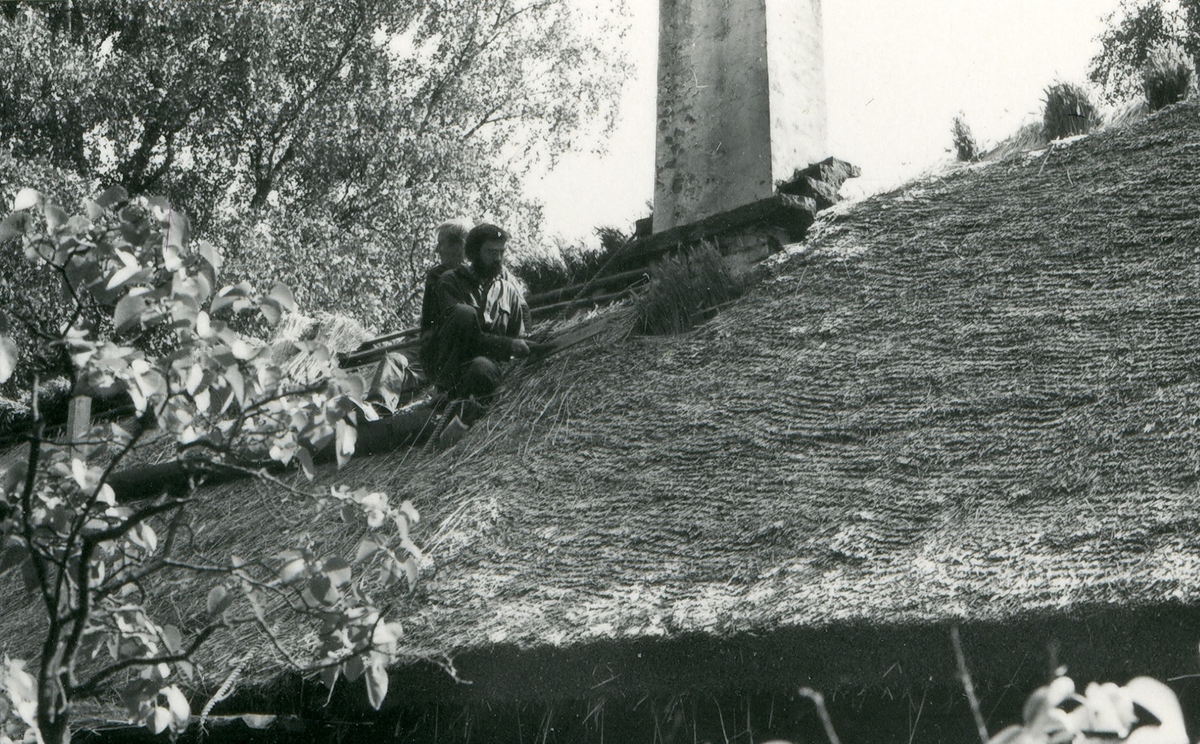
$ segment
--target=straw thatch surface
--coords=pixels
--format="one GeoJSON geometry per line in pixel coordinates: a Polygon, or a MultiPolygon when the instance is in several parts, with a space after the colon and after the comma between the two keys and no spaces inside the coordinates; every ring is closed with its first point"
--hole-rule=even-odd
{"type": "MultiPolygon", "coordinates": [[[[373,486],[414,500],[424,519],[417,535],[438,566],[415,598],[395,599],[413,647],[456,653],[586,648],[702,636],[711,639],[810,629],[1007,621],[1086,608],[1186,607],[1197,603],[1200,411],[1200,117],[1188,103],[1134,125],[996,163],[976,165],[825,214],[808,248],[774,265],[770,277],[709,323],[682,337],[632,338],[630,308],[609,309],[605,332],[552,358],[514,370],[497,406],[455,448],[364,458],[318,480],[373,486]]],[[[215,490],[201,547],[246,555],[272,551],[314,532],[330,549],[354,544],[347,530],[247,482],[215,490]]],[[[204,595],[181,581],[171,600],[184,606],[204,595]]],[[[215,658],[241,659],[244,646],[214,646],[215,658]]]]}
{"type": "Polygon", "coordinates": [[[1200,375],[1200,170],[1198,109],[1188,104],[1127,130],[1108,132],[1039,154],[961,171],[841,210],[825,222],[809,250],[777,267],[775,276],[708,325],[685,337],[592,343],[555,358],[508,390],[507,401],[452,451],[390,477],[447,531],[435,547],[441,570],[429,586],[430,603],[408,622],[409,631],[428,645],[464,650],[498,644],[566,646],[600,640],[764,630],[854,622],[930,622],[960,618],[990,620],[1086,605],[1133,605],[1195,600],[1200,551],[1196,542],[1200,375]]]}

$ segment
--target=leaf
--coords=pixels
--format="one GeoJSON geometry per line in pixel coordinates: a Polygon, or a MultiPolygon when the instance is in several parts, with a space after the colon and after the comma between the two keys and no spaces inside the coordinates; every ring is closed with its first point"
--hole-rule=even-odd
{"type": "Polygon", "coordinates": [[[147,722],[147,727],[156,735],[162,733],[171,725],[173,718],[169,710],[160,706],[155,706],[151,715],[147,722]]]}
{"type": "Polygon", "coordinates": [[[418,562],[422,560],[423,553],[417,545],[407,538],[401,539],[401,547],[415,558],[418,562]]]}
{"type": "Polygon", "coordinates": [[[127,201],[129,197],[127,192],[121,185],[114,185],[97,196],[95,201],[100,207],[110,210],[116,206],[127,201]]]}
{"type": "Polygon", "coordinates": [[[244,377],[237,366],[230,366],[225,369],[224,378],[229,385],[233,393],[235,400],[240,408],[245,402],[245,382],[244,377]]]}
{"type": "Polygon", "coordinates": [[[249,298],[252,290],[245,281],[237,285],[225,287],[218,291],[210,306],[210,312],[214,314],[227,307],[232,307],[234,313],[239,312],[252,304],[249,298]]]}
{"type": "Polygon", "coordinates": [[[132,327],[139,324],[142,316],[147,308],[147,302],[143,296],[127,295],[118,302],[114,311],[113,322],[115,331],[119,334],[126,332],[132,327]]]}
{"type": "Polygon", "coordinates": [[[117,250],[116,254],[123,264],[122,268],[118,270],[111,276],[106,284],[105,288],[110,290],[119,287],[123,285],[142,272],[142,267],[135,256],[126,252],[117,250]]]}
{"type": "Polygon", "coordinates": [[[191,714],[190,704],[178,687],[171,685],[162,691],[166,698],[168,707],[172,717],[174,719],[172,729],[179,730],[185,729],[191,714]]]}
{"type": "Polygon", "coordinates": [[[382,664],[374,663],[366,669],[366,683],[369,702],[374,710],[379,710],[387,694],[389,683],[388,674],[382,664]]]}
{"type": "Polygon", "coordinates": [[[276,303],[285,311],[292,312],[296,311],[296,304],[293,293],[290,288],[282,283],[276,283],[274,284],[267,297],[276,303]]]}
{"type": "Polygon", "coordinates": [[[218,616],[222,614],[232,605],[234,598],[223,585],[219,585],[211,589],[207,596],[207,608],[210,615],[214,616],[218,616]]]}
{"type": "Polygon", "coordinates": [[[5,335],[0,335],[0,384],[7,382],[11,377],[15,370],[18,354],[18,348],[16,342],[11,338],[5,335]]]}
{"type": "Polygon", "coordinates": [[[396,527],[398,536],[401,540],[408,539],[410,535],[409,529],[410,522],[407,516],[401,511],[392,512],[393,521],[396,527]]]}
{"type": "Polygon", "coordinates": [[[280,581],[285,584],[289,584],[299,578],[305,573],[307,566],[307,562],[301,557],[293,560],[287,563],[280,569],[279,576],[280,581]]]}
{"type": "Polygon", "coordinates": [[[169,212],[169,223],[167,245],[182,249],[190,240],[190,226],[185,214],[175,210],[169,212]]]}
{"type": "Polygon", "coordinates": [[[183,263],[179,248],[173,245],[165,245],[162,249],[164,264],[164,268],[168,271],[177,271],[183,267],[183,263]]]}
{"type": "Polygon", "coordinates": [[[315,477],[315,464],[311,454],[306,447],[299,447],[296,452],[296,458],[307,480],[312,481],[315,477]]]}
{"type": "Polygon", "coordinates": [[[146,552],[151,553],[158,550],[158,535],[155,534],[154,529],[144,522],[138,526],[138,532],[142,533],[142,540],[146,547],[146,552]]]}
{"type": "Polygon", "coordinates": [[[165,223],[168,221],[172,211],[170,204],[166,198],[161,196],[153,196],[148,199],[147,203],[150,208],[153,218],[161,223],[165,223]]]}
{"type": "Polygon", "coordinates": [[[0,243],[24,236],[28,223],[28,214],[24,212],[15,212],[6,216],[0,223],[0,243]]]}
{"type": "Polygon", "coordinates": [[[309,589],[317,600],[324,604],[331,605],[337,602],[340,597],[340,592],[334,587],[332,579],[328,576],[323,574],[319,574],[310,578],[309,585],[309,589]]]}
{"type": "Polygon", "coordinates": [[[81,489],[86,489],[88,486],[88,469],[86,464],[83,460],[76,458],[72,458],[70,465],[70,473],[72,478],[81,489]]]}
{"type": "Polygon", "coordinates": [[[161,637],[166,647],[173,654],[178,654],[182,649],[182,634],[176,626],[168,624],[162,627],[161,637]]]}
{"type": "Polygon", "coordinates": [[[92,230],[92,222],[88,219],[81,215],[74,215],[69,218],[66,225],[68,232],[76,236],[81,236],[92,230]]]}
{"type": "Polygon", "coordinates": [[[255,730],[262,730],[267,728],[276,720],[276,716],[272,715],[258,714],[242,714],[241,719],[248,728],[255,730]]]}
{"type": "Polygon", "coordinates": [[[365,670],[365,665],[361,656],[353,656],[344,663],[343,668],[343,674],[351,682],[355,681],[362,675],[365,670]]]}
{"type": "Polygon", "coordinates": [[[402,564],[410,589],[415,587],[418,579],[420,570],[418,562],[415,558],[410,558],[405,560],[402,564]]]}
{"type": "Polygon", "coordinates": [[[64,210],[57,206],[52,204],[46,204],[43,211],[48,227],[52,230],[56,230],[69,222],[70,216],[64,210]]]}
{"type": "Polygon", "coordinates": [[[397,622],[381,622],[376,625],[372,634],[372,643],[377,647],[384,647],[391,646],[403,636],[403,626],[397,622]]]}
{"type": "Polygon", "coordinates": [[[0,493],[11,494],[15,494],[17,488],[25,482],[28,471],[28,464],[23,460],[14,464],[0,474],[0,493]]]}
{"type": "Polygon", "coordinates": [[[211,266],[214,271],[218,271],[223,264],[223,260],[218,250],[210,243],[206,241],[198,241],[196,248],[196,252],[211,266]]]}
{"type": "Polygon", "coordinates": [[[21,565],[25,562],[29,555],[28,549],[22,544],[14,544],[9,546],[0,553],[0,576],[13,568],[21,565]]]}
{"type": "Polygon", "coordinates": [[[252,344],[241,338],[237,338],[229,344],[231,352],[236,359],[240,360],[247,361],[255,357],[258,353],[261,347],[252,344]]]}
{"type": "Polygon", "coordinates": [[[365,539],[360,542],[356,551],[355,563],[360,563],[364,560],[368,559],[380,550],[380,546],[372,540],[365,539]]]}
{"type": "Polygon", "coordinates": [[[341,588],[349,584],[352,579],[352,570],[350,564],[340,557],[333,557],[325,561],[322,571],[326,574],[332,582],[335,587],[341,588]]]}
{"type": "Polygon", "coordinates": [[[33,561],[27,560],[21,564],[21,574],[24,586],[27,592],[35,592],[39,587],[39,579],[33,561]]]}
{"type": "Polygon", "coordinates": [[[336,429],[336,455],[339,468],[343,467],[348,461],[355,451],[357,435],[356,427],[343,420],[337,422],[336,429]]]}
{"type": "Polygon", "coordinates": [[[400,511],[404,513],[408,518],[411,525],[415,525],[419,523],[420,519],[419,514],[410,500],[405,500],[399,507],[400,511]]]}
{"type": "Polygon", "coordinates": [[[260,303],[259,308],[261,313],[269,326],[273,327],[277,325],[282,317],[282,311],[278,303],[269,298],[264,298],[260,303]]]}
{"type": "Polygon", "coordinates": [[[13,211],[18,211],[28,209],[44,203],[45,199],[41,193],[31,188],[23,188],[15,198],[13,206],[13,211]]]}

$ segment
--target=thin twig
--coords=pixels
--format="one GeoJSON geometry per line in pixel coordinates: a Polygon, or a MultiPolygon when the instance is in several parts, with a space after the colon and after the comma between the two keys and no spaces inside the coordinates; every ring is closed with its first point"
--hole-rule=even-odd
{"type": "Polygon", "coordinates": [[[910,730],[909,744],[912,744],[923,710],[928,690],[928,686],[923,687],[923,693],[921,702],[920,702],[916,717],[910,730]]]}
{"type": "Polygon", "coordinates": [[[216,631],[227,626],[225,622],[221,621],[205,627],[195,638],[187,649],[178,653],[146,658],[133,658],[125,659],[110,665],[95,674],[82,685],[72,688],[70,692],[73,697],[80,698],[96,695],[102,682],[113,675],[125,669],[136,667],[148,667],[166,663],[174,663],[182,661],[190,661],[202,644],[216,631]]]}
{"type": "Polygon", "coordinates": [[[831,744],[841,744],[835,730],[831,719],[826,708],[823,695],[819,692],[808,687],[804,687],[799,690],[799,694],[812,700],[825,730],[825,732],[831,744]]]}
{"type": "Polygon", "coordinates": [[[957,626],[952,626],[950,633],[955,654],[960,678],[966,694],[982,744],[988,744],[989,738],[985,721],[983,717],[963,651],[959,631],[957,626]]]}

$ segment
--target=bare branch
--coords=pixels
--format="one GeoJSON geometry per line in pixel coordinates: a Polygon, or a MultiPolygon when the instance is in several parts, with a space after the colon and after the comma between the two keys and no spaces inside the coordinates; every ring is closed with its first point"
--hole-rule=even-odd
{"type": "Polygon", "coordinates": [[[207,641],[210,636],[218,630],[229,626],[224,620],[205,627],[196,637],[188,648],[181,653],[147,658],[138,658],[124,659],[101,670],[87,680],[84,684],[77,686],[72,686],[69,691],[70,695],[74,697],[86,697],[95,695],[100,691],[100,686],[105,680],[123,670],[138,667],[146,667],[164,663],[174,663],[184,661],[189,661],[202,644],[207,641]]]}
{"type": "Polygon", "coordinates": [[[43,440],[45,426],[39,408],[39,377],[35,373],[31,396],[31,406],[33,421],[32,431],[29,438],[30,449],[25,480],[21,494],[22,516],[22,532],[28,546],[38,582],[49,617],[54,618],[58,613],[56,601],[50,590],[44,559],[37,548],[34,528],[31,521],[33,512],[32,503],[43,440]]]}

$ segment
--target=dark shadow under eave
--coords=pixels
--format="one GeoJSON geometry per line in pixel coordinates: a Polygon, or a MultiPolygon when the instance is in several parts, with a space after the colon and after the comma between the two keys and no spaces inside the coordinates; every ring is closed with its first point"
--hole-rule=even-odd
{"type": "MultiPolygon", "coordinates": [[[[343,723],[352,741],[371,740],[385,730],[409,729],[398,741],[530,741],[530,728],[549,715],[557,715],[557,734],[546,741],[605,741],[593,715],[599,705],[626,724],[644,718],[641,729],[608,723],[607,741],[656,740],[652,727],[668,725],[659,714],[692,705],[690,723],[701,725],[707,717],[694,706],[725,705],[765,719],[774,705],[795,730],[760,725],[760,731],[787,738],[810,728],[810,704],[795,698],[800,686],[823,690],[847,740],[907,741],[917,701],[926,700],[925,739],[937,732],[974,732],[957,673],[948,623],[901,625],[863,623],[812,628],[784,628],[723,638],[698,633],[667,639],[635,638],[569,647],[524,649],[506,645],[464,652],[453,659],[461,684],[435,664],[421,663],[394,669],[385,708],[377,714],[367,709],[361,683],[341,684],[328,708],[324,705],[328,692],[317,683],[292,676],[242,692],[215,709],[227,715],[266,711],[295,718],[276,732],[282,742],[303,728],[309,733],[343,723]],[[640,710],[645,703],[657,709],[655,716],[640,710]],[[462,729],[447,737],[452,720],[462,729]]],[[[1106,605],[1024,615],[1004,622],[962,624],[963,648],[992,731],[1017,720],[1025,698],[1063,666],[1081,687],[1091,681],[1123,682],[1142,674],[1170,681],[1190,715],[1189,730],[1200,731],[1200,659],[1200,608],[1174,603],[1129,609],[1106,605]]]]}

